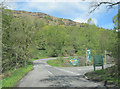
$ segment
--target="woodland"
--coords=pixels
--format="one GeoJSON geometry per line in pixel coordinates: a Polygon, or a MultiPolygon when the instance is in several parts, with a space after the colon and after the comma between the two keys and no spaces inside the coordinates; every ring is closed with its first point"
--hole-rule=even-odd
{"type": "MultiPolygon", "coordinates": [[[[99,54],[104,56],[104,51],[107,50],[107,55],[114,57],[115,59],[116,64],[118,64],[118,59],[117,61],[118,53],[118,41],[119,43],[118,32],[116,32],[116,31],[118,24],[118,14],[112,18],[115,25],[114,29],[106,29],[98,27],[95,25],[91,18],[88,21],[88,23],[83,23],[83,27],[79,27],[74,25],[65,25],[62,20],[63,19],[59,19],[59,24],[52,25],[44,21],[45,20],[38,19],[38,17],[32,17],[24,15],[20,17],[15,17],[12,10],[2,8],[2,71],[4,72],[8,70],[14,70],[21,67],[26,66],[27,61],[28,61],[33,58],[36,58],[35,52],[38,51],[39,56],[43,54],[47,56],[48,57],[70,56],[86,56],[86,48],[90,48],[91,50],[91,55],[99,54]]],[[[49,21],[56,22],[56,20],[54,20],[49,16],[46,15],[43,19],[47,19],[49,21]]]]}

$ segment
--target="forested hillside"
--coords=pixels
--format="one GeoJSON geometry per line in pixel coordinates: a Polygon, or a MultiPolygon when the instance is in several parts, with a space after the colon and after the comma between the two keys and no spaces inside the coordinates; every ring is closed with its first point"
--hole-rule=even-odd
{"type": "Polygon", "coordinates": [[[115,49],[115,45],[117,41],[117,32],[114,30],[110,30],[108,29],[106,30],[102,28],[98,28],[97,26],[83,23],[78,23],[70,20],[59,18],[54,17],[41,13],[30,12],[22,11],[12,11],[7,9],[3,9],[2,18],[2,29],[3,33],[2,40],[2,62],[3,72],[7,70],[16,69],[22,66],[25,66],[26,62],[32,58],[36,58],[36,55],[34,55],[37,49],[38,52],[39,50],[39,56],[41,56],[42,55],[41,50],[46,55],[50,57],[65,56],[71,56],[78,55],[85,56],[86,54],[86,48],[90,48],[91,50],[91,55],[98,54],[104,55],[104,50],[106,49],[109,55],[114,56],[113,54],[115,49]]]}
{"type": "Polygon", "coordinates": [[[13,10],[13,13],[14,17],[19,17],[26,16],[30,16],[31,18],[35,18],[33,17],[40,19],[38,20],[42,20],[42,22],[46,23],[48,25],[62,25],[71,26],[84,27],[85,26],[84,23],[81,23],[75,22],[69,19],[64,19],[51,16],[50,15],[39,12],[31,12],[23,11],[19,11],[13,10]]]}

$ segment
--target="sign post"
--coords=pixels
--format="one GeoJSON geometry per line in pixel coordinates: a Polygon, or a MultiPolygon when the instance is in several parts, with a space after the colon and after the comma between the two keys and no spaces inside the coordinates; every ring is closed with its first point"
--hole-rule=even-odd
{"type": "Polygon", "coordinates": [[[106,63],[106,53],[107,51],[105,49],[105,65],[106,63]]]}
{"type": "Polygon", "coordinates": [[[90,49],[87,48],[86,55],[86,60],[87,58],[86,62],[87,64],[91,62],[91,53],[90,49]]]}

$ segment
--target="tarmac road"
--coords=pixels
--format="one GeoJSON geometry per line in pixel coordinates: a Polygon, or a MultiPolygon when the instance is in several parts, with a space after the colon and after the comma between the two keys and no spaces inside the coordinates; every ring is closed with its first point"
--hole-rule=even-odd
{"type": "MultiPolygon", "coordinates": [[[[83,75],[86,73],[90,71],[93,71],[93,66],[76,67],[53,67],[47,64],[46,61],[54,58],[46,58],[48,59],[43,59],[35,60],[33,63],[33,70],[31,71],[18,82],[17,87],[103,87],[103,84],[102,83],[98,83],[87,80],[85,76],[83,75]]],[[[112,65],[107,65],[103,67],[105,67],[105,68],[110,66],[112,65]]],[[[101,69],[101,67],[97,67],[97,69],[101,69]]]]}

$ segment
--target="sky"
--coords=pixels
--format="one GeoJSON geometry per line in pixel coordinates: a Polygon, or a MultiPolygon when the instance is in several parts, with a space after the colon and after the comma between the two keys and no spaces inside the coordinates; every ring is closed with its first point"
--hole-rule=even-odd
{"type": "Polygon", "coordinates": [[[6,3],[6,5],[7,5],[9,9],[16,10],[22,10],[32,12],[40,12],[45,13],[49,15],[54,16],[59,18],[70,19],[77,22],[83,23],[87,23],[87,21],[89,18],[93,18],[92,19],[96,25],[96,26],[105,28],[106,29],[113,29],[114,27],[114,23],[113,25],[112,19],[118,12],[118,7],[117,5],[111,9],[107,9],[106,6],[108,5],[103,5],[101,6],[93,12],[90,15],[89,13],[92,8],[90,7],[91,3],[90,5],[91,2],[78,1],[72,0],[74,1],[64,1],[60,0],[62,1],[50,0],[52,1],[48,0],[30,0],[25,2],[25,0],[22,0],[17,2],[13,0],[11,1],[6,3]]]}

